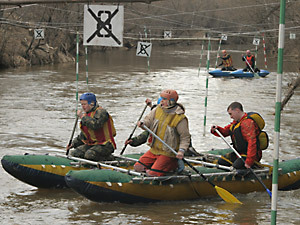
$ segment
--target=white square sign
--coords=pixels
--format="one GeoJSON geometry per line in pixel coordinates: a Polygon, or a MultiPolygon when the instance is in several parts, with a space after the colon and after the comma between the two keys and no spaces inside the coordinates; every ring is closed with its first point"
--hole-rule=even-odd
{"type": "Polygon", "coordinates": [[[227,39],[227,35],[223,34],[222,33],[221,40],[222,40],[226,41],[227,39]]]}
{"type": "Polygon", "coordinates": [[[169,39],[172,38],[172,32],[170,31],[164,31],[164,37],[165,39],[169,39]]]}
{"type": "Polygon", "coordinates": [[[153,43],[145,42],[138,42],[137,47],[136,56],[149,57],[151,56],[152,44],[153,43]]]}
{"type": "Polygon", "coordinates": [[[254,38],[253,41],[253,45],[254,45],[258,46],[260,42],[260,39],[258,38],[254,38]]]}
{"type": "Polygon", "coordinates": [[[34,29],[34,38],[37,39],[44,39],[44,29],[34,29]]]}
{"type": "Polygon", "coordinates": [[[84,27],[83,44],[86,45],[110,46],[117,47],[123,47],[123,38],[124,16],[124,6],[96,5],[84,5],[84,27]]]}
{"type": "Polygon", "coordinates": [[[294,33],[290,33],[290,39],[296,39],[296,34],[294,33]]]}

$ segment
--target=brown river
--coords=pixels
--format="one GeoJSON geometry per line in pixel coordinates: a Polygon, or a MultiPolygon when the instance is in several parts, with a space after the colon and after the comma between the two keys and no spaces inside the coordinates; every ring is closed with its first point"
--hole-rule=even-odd
{"type": "MultiPolygon", "coordinates": [[[[134,51],[114,51],[103,53],[97,53],[89,56],[88,86],[86,80],[85,58],[81,57],[78,89],[79,95],[88,90],[95,93],[100,104],[109,111],[113,117],[117,131],[116,141],[118,148],[115,153],[120,153],[126,139],[132,131],[145,105],[146,97],[156,101],[161,90],[168,88],[176,89],[179,94],[179,102],[185,106],[195,149],[200,152],[218,148],[226,148],[226,144],[220,139],[209,134],[209,127],[214,124],[223,126],[231,121],[225,109],[233,101],[240,101],[244,106],[245,111],[257,111],[264,117],[270,140],[270,147],[263,152],[263,162],[272,164],[274,145],[274,116],[276,85],[276,59],[269,59],[268,64],[271,73],[265,78],[254,79],[220,78],[209,77],[206,136],[203,135],[204,105],[206,80],[205,57],[198,77],[198,69],[201,46],[187,46],[183,47],[168,47],[152,50],[149,73],[146,58],[136,56],[134,51]]],[[[208,198],[195,201],[165,202],[149,204],[96,203],[86,199],[69,189],[57,190],[39,189],[21,182],[8,174],[0,166],[0,218],[1,224],[118,224],[262,224],[270,224],[271,212],[271,202],[267,192],[257,192],[246,194],[233,194],[245,204],[239,206],[226,203],[219,197],[208,198]]],[[[76,76],[74,63],[56,65],[36,66],[30,68],[10,69],[0,71],[0,102],[1,106],[0,111],[0,157],[9,154],[54,154],[64,149],[70,138],[75,119],[76,99],[76,76]]],[[[299,88],[284,109],[281,116],[280,145],[280,161],[299,157],[300,143],[300,92],[299,88]]],[[[277,224],[299,224],[300,190],[279,193],[278,199],[277,224]]],[[[284,65],[283,88],[283,97],[290,81],[296,77],[299,65],[287,61],[284,65]]],[[[146,145],[135,148],[128,146],[125,153],[144,152],[148,149],[146,145]]],[[[235,68],[245,67],[243,63],[236,59],[235,68]]],[[[211,57],[211,66],[215,67],[215,51],[211,57]]],[[[263,60],[261,56],[259,66],[263,69],[263,60]]],[[[136,134],[142,132],[138,127],[136,134]]]]}

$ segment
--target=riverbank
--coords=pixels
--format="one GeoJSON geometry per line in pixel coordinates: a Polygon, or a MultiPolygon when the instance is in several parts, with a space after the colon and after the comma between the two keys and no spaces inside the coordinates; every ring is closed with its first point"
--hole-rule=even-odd
{"type": "MultiPolygon", "coordinates": [[[[219,0],[201,4],[197,1],[160,1],[150,4],[132,3],[124,4],[124,38],[124,46],[113,51],[134,50],[137,43],[137,38],[158,38],[162,38],[167,30],[172,31],[172,38],[197,38],[207,36],[218,39],[224,32],[228,37],[227,41],[222,41],[222,49],[244,51],[248,49],[256,50],[252,43],[254,38],[260,38],[258,49],[260,55],[264,50],[262,37],[264,37],[266,45],[266,53],[268,58],[277,58],[278,45],[277,40],[278,19],[279,9],[277,5],[267,8],[259,7],[252,11],[241,10],[237,12],[234,8],[224,11],[216,10],[219,6],[219,0]],[[227,19],[229,11],[231,20],[241,22],[232,27],[230,20],[224,24],[219,23],[222,17],[227,19]],[[253,30],[242,24],[249,24],[249,20],[253,24],[258,24],[257,33],[253,34],[253,30]],[[264,18],[265,14],[272,23],[266,24],[264,18]],[[260,28],[260,23],[270,27],[260,28]],[[197,10],[190,14],[190,8],[197,10]],[[157,26],[157,18],[160,22],[160,27],[157,26]],[[266,14],[270,10],[273,14],[266,14]],[[179,13],[178,9],[186,14],[179,13]],[[237,45],[242,46],[238,49],[237,45]]],[[[62,63],[75,61],[76,53],[76,32],[80,33],[80,42],[82,44],[83,16],[83,4],[34,4],[17,7],[10,7],[0,6],[0,69],[16,67],[62,63]],[[34,40],[33,30],[37,28],[44,28],[45,39],[34,40]]],[[[300,64],[300,42],[297,38],[293,39],[285,37],[284,60],[297,65],[297,72],[300,64]]],[[[151,41],[157,46],[191,46],[195,49],[201,48],[202,41],[151,41]]],[[[110,52],[111,47],[89,47],[89,54],[93,51],[105,51],[110,52]]],[[[228,0],[227,5],[245,6],[244,2],[239,3],[228,0]]],[[[287,11],[287,17],[296,18],[297,12],[287,11]]],[[[218,41],[214,41],[211,50],[216,51],[218,47],[218,41]]],[[[84,54],[84,49],[80,43],[80,56],[84,54]]],[[[296,9],[298,3],[289,3],[296,9]]],[[[259,56],[261,62],[264,56],[259,56]]],[[[216,54],[211,56],[212,61],[216,54]]],[[[240,56],[235,61],[240,61],[240,56]]],[[[291,33],[296,31],[288,31],[291,33]]]]}

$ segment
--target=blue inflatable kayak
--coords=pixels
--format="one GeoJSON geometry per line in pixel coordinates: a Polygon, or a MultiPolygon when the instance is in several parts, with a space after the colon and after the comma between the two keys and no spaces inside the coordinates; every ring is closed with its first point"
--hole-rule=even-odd
{"type": "MultiPolygon", "coordinates": [[[[239,69],[235,71],[223,71],[219,69],[215,69],[217,70],[208,71],[210,72],[208,73],[214,77],[226,77],[243,78],[250,78],[254,77],[254,74],[251,72],[245,72],[241,69],[239,69]]],[[[266,70],[259,70],[261,71],[257,73],[260,77],[264,77],[268,75],[270,72],[266,70]]]]}
{"type": "MultiPolygon", "coordinates": [[[[250,78],[254,77],[254,73],[250,72],[243,72],[243,70],[241,69],[234,71],[230,73],[230,74],[236,78],[250,78]]],[[[257,73],[260,77],[264,77],[268,75],[269,73],[269,71],[265,70],[259,70],[261,71],[257,73]]]]}

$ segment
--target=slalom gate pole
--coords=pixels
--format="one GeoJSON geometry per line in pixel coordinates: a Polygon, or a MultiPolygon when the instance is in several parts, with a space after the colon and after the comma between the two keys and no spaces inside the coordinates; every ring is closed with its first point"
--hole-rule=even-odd
{"type": "Polygon", "coordinates": [[[277,77],[276,95],[275,112],[274,140],[273,163],[272,187],[272,189],[271,214],[271,225],[276,225],[277,210],[278,188],[278,176],[279,158],[280,136],[280,128],[281,106],[282,88],[283,66],[283,53],[284,47],[285,25],[285,14],[286,0],[280,0],[280,20],[279,27],[278,44],[278,48],[277,77]]]}
{"type": "Polygon", "coordinates": [[[207,106],[208,90],[208,86],[209,72],[210,58],[210,54],[211,46],[210,37],[209,39],[208,45],[207,62],[207,67],[206,84],[205,100],[204,115],[204,123],[203,132],[203,136],[205,136],[206,130],[206,122],[207,110],[207,106]]]}
{"type": "Polygon", "coordinates": [[[201,53],[200,54],[200,59],[198,71],[198,78],[200,74],[200,69],[201,67],[203,54],[204,46],[204,41],[202,41],[201,53]]]}
{"type": "Polygon", "coordinates": [[[88,83],[88,48],[89,47],[85,46],[85,50],[86,62],[86,78],[87,88],[87,92],[89,90],[88,83]]]}
{"type": "MultiPolygon", "coordinates": [[[[76,38],[76,108],[75,117],[75,121],[72,132],[71,137],[68,143],[68,145],[71,145],[76,128],[78,120],[77,112],[78,108],[78,88],[79,66],[79,34],[77,31],[76,38]]],[[[69,155],[69,148],[66,152],[66,155],[69,155]]]]}
{"type": "Polygon", "coordinates": [[[79,34],[77,31],[76,40],[76,113],[78,109],[78,89],[79,73],[79,34]]]}
{"type": "MultiPolygon", "coordinates": [[[[257,55],[258,51],[258,46],[256,44],[255,57],[255,65],[257,69],[257,57],[258,53],[257,55]]],[[[255,68],[254,67],[254,69],[255,69],[255,68]]]]}
{"type": "MultiPolygon", "coordinates": [[[[147,61],[148,73],[150,73],[150,58],[151,57],[147,56],[147,61]]],[[[146,40],[147,38],[147,29],[145,25],[144,30],[146,40]]],[[[151,41],[150,42],[151,44],[151,41]]]]}
{"type": "Polygon", "coordinates": [[[267,63],[266,48],[265,39],[265,35],[263,32],[262,36],[263,42],[264,56],[264,59],[265,69],[267,69],[267,63]]]}
{"type": "Polygon", "coordinates": [[[215,65],[215,70],[217,67],[219,54],[221,46],[222,40],[222,38],[220,38],[218,48],[216,60],[215,65]]]}

